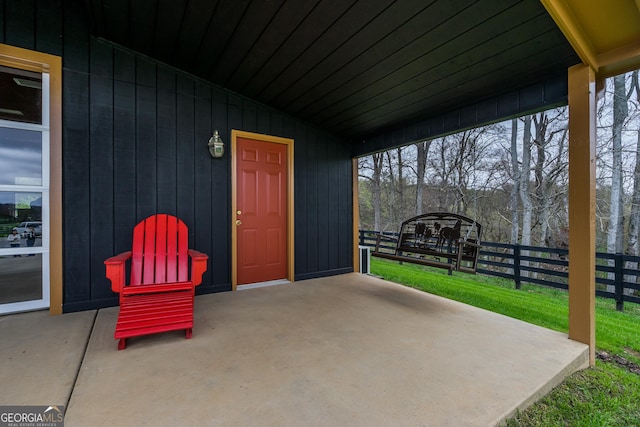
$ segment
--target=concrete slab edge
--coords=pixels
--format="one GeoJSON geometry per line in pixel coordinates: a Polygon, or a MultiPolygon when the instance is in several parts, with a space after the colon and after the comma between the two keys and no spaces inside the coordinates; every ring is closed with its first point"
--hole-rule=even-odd
{"type": "Polygon", "coordinates": [[[589,367],[589,348],[585,345],[584,350],[569,364],[562,369],[548,381],[547,381],[529,397],[523,400],[512,409],[499,417],[496,420],[492,425],[498,426],[502,426],[506,420],[515,416],[519,412],[523,411],[553,390],[557,386],[563,382],[568,377],[574,373],[589,367]]]}
{"type": "Polygon", "coordinates": [[[94,334],[93,334],[97,319],[99,310],[95,309],[97,310],[93,310],[93,318],[91,326],[88,334],[84,343],[83,353],[79,363],[72,383],[68,394],[66,398],[65,407],[68,409],[74,391],[81,371],[83,367],[87,353],[88,348],[91,340],[94,334]]]}

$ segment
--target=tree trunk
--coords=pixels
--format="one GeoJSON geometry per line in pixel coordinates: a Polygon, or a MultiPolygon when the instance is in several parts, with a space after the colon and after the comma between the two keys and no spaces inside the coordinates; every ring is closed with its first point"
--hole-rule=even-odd
{"type": "Polygon", "coordinates": [[[534,168],[536,204],[538,205],[538,222],[540,226],[539,241],[540,245],[546,245],[548,226],[549,220],[550,198],[547,189],[548,180],[545,175],[546,157],[546,153],[548,116],[543,112],[533,117],[535,128],[535,135],[534,142],[536,149],[536,160],[534,168]]]}
{"type": "Polygon", "coordinates": [[[416,189],[416,197],[415,216],[419,215],[423,213],[423,202],[424,180],[428,153],[431,141],[426,141],[415,144],[417,151],[417,169],[416,174],[417,178],[416,189]]]}
{"type": "Polygon", "coordinates": [[[381,195],[382,191],[381,186],[381,181],[383,165],[383,153],[376,153],[372,155],[373,168],[372,181],[372,190],[374,214],[374,231],[382,231],[381,226],[382,196],[381,195]]]}
{"type": "MultiPolygon", "coordinates": [[[[564,161],[567,157],[566,147],[569,127],[565,126],[561,133],[557,149],[556,158],[548,176],[552,177],[547,180],[546,192],[546,196],[549,206],[549,216],[546,223],[550,222],[552,203],[555,205],[555,210],[556,214],[561,213],[561,218],[567,218],[568,212],[567,213],[566,192],[566,186],[558,186],[558,180],[562,178],[568,170],[568,164],[564,161]],[[558,189],[562,187],[565,188],[562,192],[558,189]],[[557,192],[557,194],[551,194],[557,192]]],[[[546,247],[558,247],[563,245],[558,245],[557,233],[561,230],[556,230],[556,236],[552,236],[552,232],[549,225],[547,230],[548,242],[544,242],[546,247]],[[552,241],[551,237],[555,237],[552,241]]],[[[568,218],[561,223],[568,223],[568,218]]]]}
{"type": "MultiPolygon", "coordinates": [[[[640,249],[638,240],[640,224],[640,130],[638,128],[636,136],[635,164],[634,173],[633,190],[631,211],[629,227],[629,235],[628,250],[631,254],[636,256],[640,255],[640,249]]],[[[639,73],[637,70],[632,73],[632,88],[635,88],[636,98],[640,104],[640,88],[639,73]]]]}
{"type": "MultiPolygon", "coordinates": [[[[531,138],[531,116],[525,116],[524,121],[523,146],[522,167],[520,185],[520,197],[522,204],[523,210],[522,231],[521,244],[525,246],[531,245],[531,233],[532,223],[533,205],[531,201],[529,186],[530,188],[531,138]]],[[[522,271],[522,277],[528,277],[529,275],[527,271],[522,271]]],[[[524,261],[520,264],[525,267],[529,265],[528,261],[524,261]]],[[[524,256],[529,256],[529,251],[521,251],[524,256]]]]}
{"type": "Polygon", "coordinates": [[[448,190],[449,186],[447,160],[447,152],[446,147],[449,142],[447,137],[443,137],[440,141],[438,147],[438,157],[439,161],[437,165],[437,169],[440,181],[438,210],[443,210],[448,211],[451,209],[448,190]]]}
{"type": "Polygon", "coordinates": [[[398,196],[397,201],[398,215],[398,219],[401,221],[405,219],[405,211],[404,188],[405,184],[404,173],[403,157],[402,156],[403,152],[403,148],[397,148],[397,157],[398,177],[396,190],[398,196]]]}
{"type": "MultiPolygon", "coordinates": [[[[633,178],[633,188],[629,226],[628,253],[636,256],[640,255],[639,239],[640,217],[640,129],[636,129],[636,134],[635,164],[633,178]]],[[[631,88],[628,95],[629,99],[635,89],[637,104],[640,105],[640,80],[639,71],[637,70],[631,74],[631,88]]],[[[640,269],[640,263],[630,263],[625,268],[634,269],[640,269]]],[[[635,276],[628,279],[637,283],[640,281],[640,277],[635,276]]],[[[627,294],[633,294],[633,289],[627,289],[627,294]]]]}
{"type": "MultiPolygon", "coordinates": [[[[620,227],[623,206],[622,205],[622,131],[625,120],[628,114],[628,110],[625,86],[625,75],[618,75],[613,78],[614,84],[612,140],[613,144],[612,163],[611,193],[610,198],[610,211],[607,236],[607,252],[612,253],[618,253],[622,252],[621,238],[623,230],[620,227]]],[[[615,291],[615,287],[609,284],[606,289],[611,292],[615,291]]],[[[609,264],[614,261],[610,260],[609,264]]]]}
{"type": "Polygon", "coordinates": [[[456,157],[453,161],[455,165],[455,185],[457,194],[455,208],[455,213],[462,214],[467,214],[466,184],[465,175],[467,174],[465,170],[465,163],[467,160],[467,154],[469,142],[469,135],[467,130],[460,135],[458,142],[459,145],[456,157]]]}
{"type": "Polygon", "coordinates": [[[519,185],[521,177],[520,176],[520,168],[518,164],[517,135],[518,119],[512,119],[511,136],[511,150],[510,148],[512,173],[513,177],[511,191],[511,197],[510,201],[511,207],[511,244],[515,245],[518,243],[519,231],[519,212],[518,208],[519,204],[519,185]]]}
{"type": "Polygon", "coordinates": [[[388,194],[389,219],[392,224],[396,224],[396,228],[400,222],[399,221],[398,208],[396,200],[396,180],[391,153],[391,151],[386,151],[384,154],[386,155],[388,171],[389,172],[390,186],[388,194]]]}

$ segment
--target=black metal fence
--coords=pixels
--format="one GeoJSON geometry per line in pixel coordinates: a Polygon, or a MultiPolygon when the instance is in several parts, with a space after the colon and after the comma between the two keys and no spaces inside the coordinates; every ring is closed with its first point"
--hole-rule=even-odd
{"type": "MultiPolygon", "coordinates": [[[[568,290],[568,250],[564,249],[516,245],[491,242],[482,242],[477,272],[488,275],[500,277],[514,281],[516,289],[520,289],[522,282],[568,290]]],[[[640,257],[621,254],[613,254],[596,252],[596,295],[615,300],[617,310],[622,311],[624,307],[624,302],[640,303],[640,257]]],[[[360,246],[375,247],[377,232],[369,230],[360,230],[360,246]]],[[[397,233],[385,232],[381,234],[397,237],[397,233]]],[[[387,249],[394,249],[387,243],[387,249]]]]}

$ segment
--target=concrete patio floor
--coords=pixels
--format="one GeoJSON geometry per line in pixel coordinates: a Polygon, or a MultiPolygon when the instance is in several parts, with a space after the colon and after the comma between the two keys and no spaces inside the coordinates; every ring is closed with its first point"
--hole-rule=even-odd
{"type": "Polygon", "coordinates": [[[570,340],[563,334],[371,277],[355,273],[268,287],[196,297],[194,335],[190,341],[180,332],[130,339],[126,350],[119,352],[113,334],[118,308],[53,316],[41,311],[0,317],[1,360],[0,375],[0,405],[66,405],[65,426],[365,426],[492,426],[535,401],[569,374],[588,365],[588,346],[570,340]]]}

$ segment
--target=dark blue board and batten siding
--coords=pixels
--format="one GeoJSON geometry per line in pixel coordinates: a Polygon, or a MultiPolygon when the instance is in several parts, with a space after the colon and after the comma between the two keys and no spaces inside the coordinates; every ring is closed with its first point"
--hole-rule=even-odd
{"type": "Polygon", "coordinates": [[[80,0],[36,1],[0,1],[0,43],[57,55],[63,57],[63,310],[67,312],[116,305],[117,299],[105,277],[104,259],[114,254],[130,249],[132,229],[138,221],[157,212],[177,215],[189,225],[191,246],[209,255],[209,266],[197,293],[231,290],[231,231],[230,227],[231,175],[231,156],[212,160],[206,145],[213,130],[218,129],[229,150],[231,128],[295,139],[295,279],[299,280],[353,271],[352,258],[352,168],[350,147],[338,137],[143,56],[91,37],[83,4],[80,0]]]}

